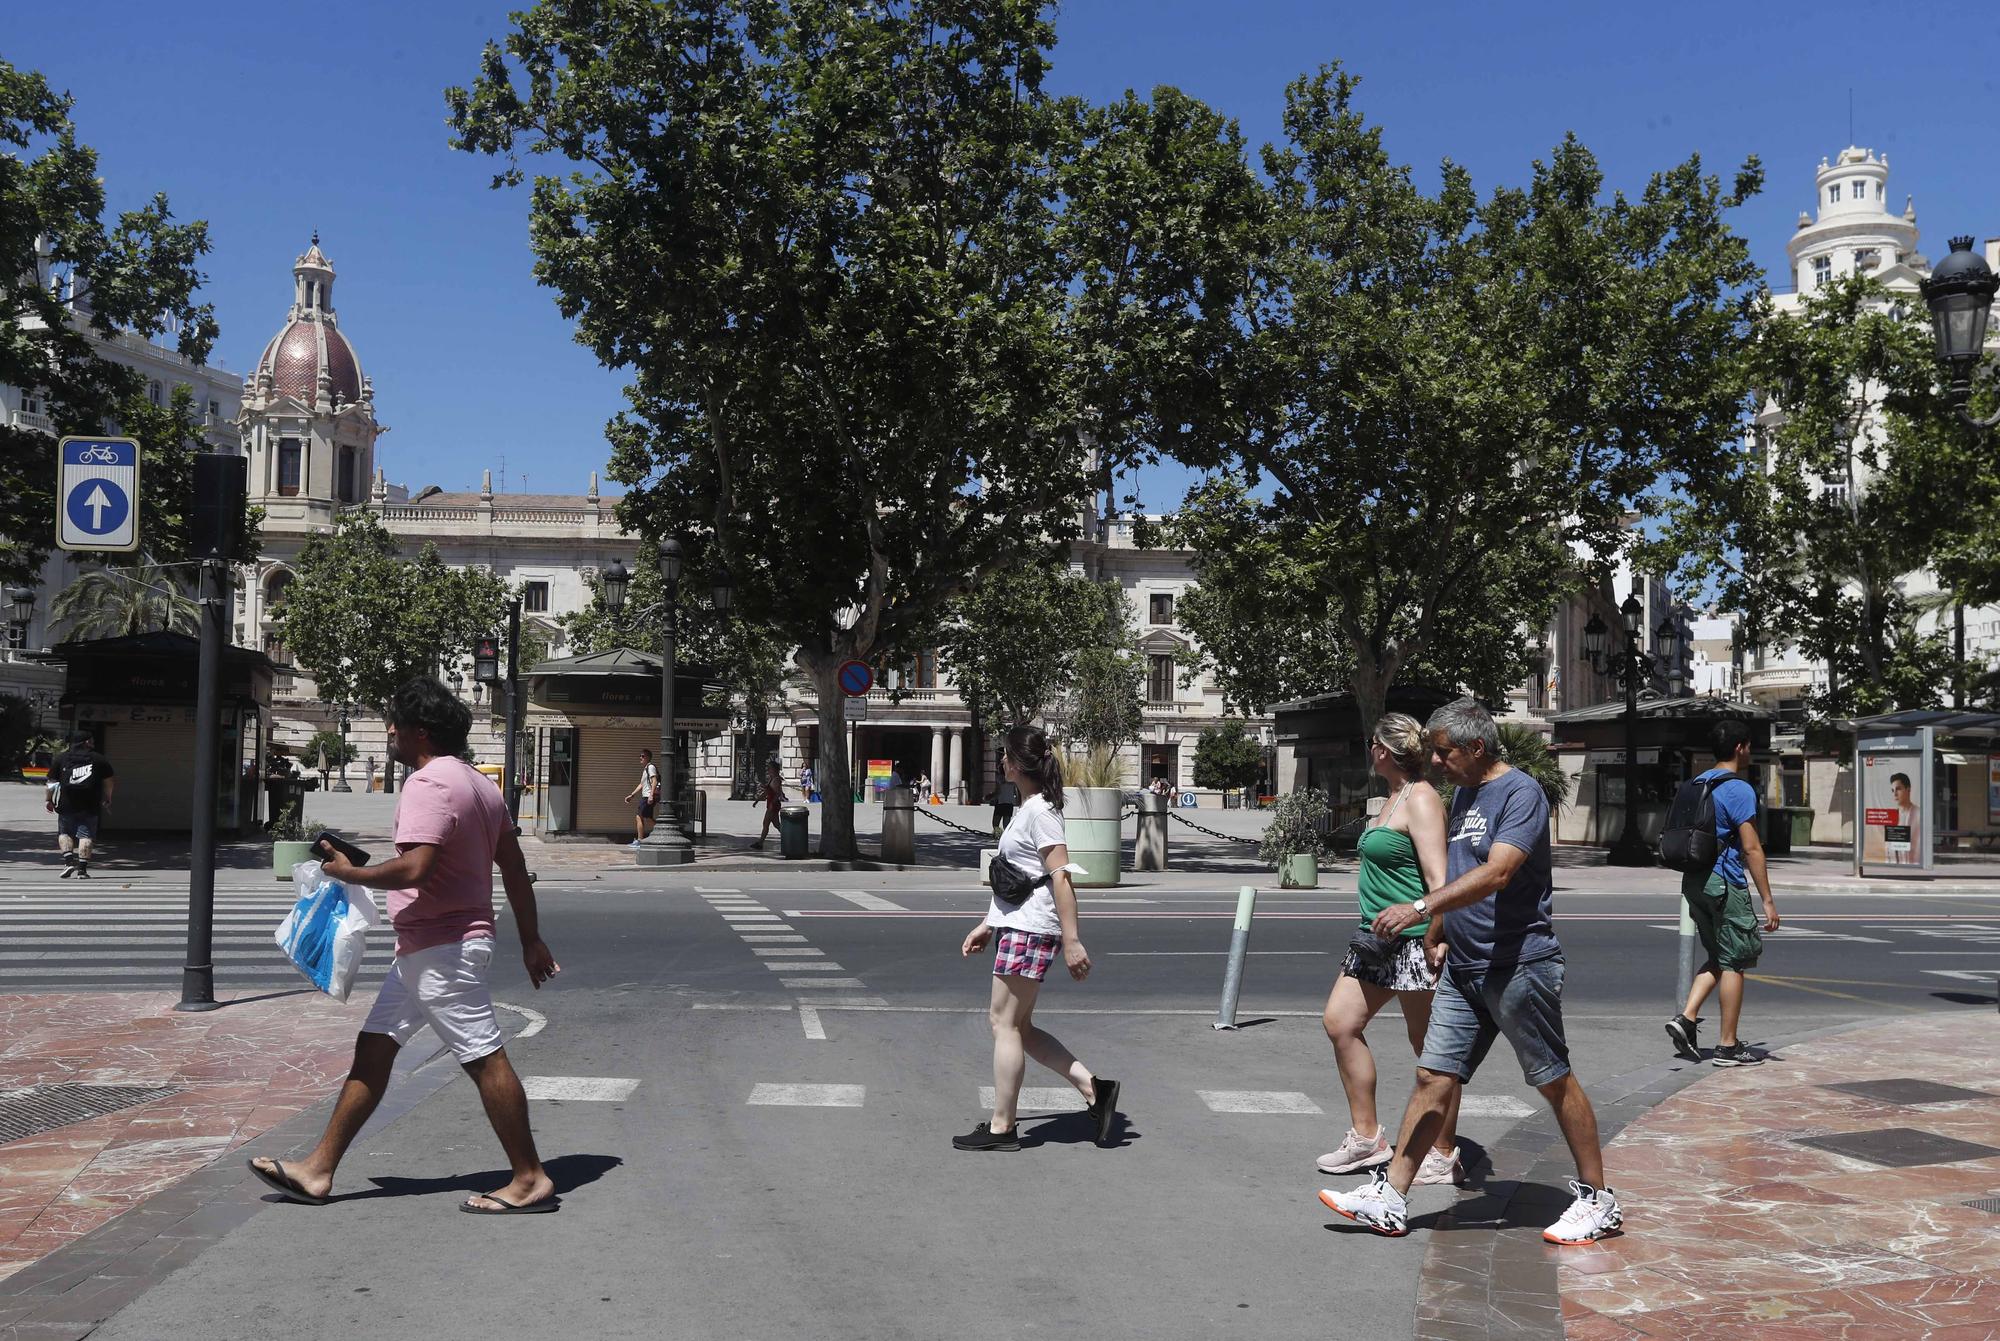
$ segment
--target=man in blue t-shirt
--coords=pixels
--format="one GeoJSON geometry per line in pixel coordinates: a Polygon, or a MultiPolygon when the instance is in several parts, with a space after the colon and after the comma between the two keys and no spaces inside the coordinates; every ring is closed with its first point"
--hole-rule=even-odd
{"type": "Polygon", "coordinates": [[[1565,962],[1553,929],[1549,801],[1540,784],[1502,760],[1497,727],[1487,709],[1468,697],[1439,708],[1427,725],[1434,761],[1455,790],[1447,825],[1447,884],[1412,903],[1394,905],[1377,916],[1371,930],[1390,937],[1428,917],[1443,914],[1444,961],[1395,1156],[1369,1183],[1350,1192],[1321,1191],[1320,1200],[1329,1208],[1390,1237],[1406,1233],[1406,1196],[1424,1151],[1430,1149],[1455,1089],[1467,1084],[1498,1036],[1507,1037],[1527,1079],[1550,1102],[1577,1165],[1574,1202],[1542,1235],[1546,1242],[1575,1245],[1593,1242],[1623,1225],[1616,1196],[1603,1182],[1602,1152],[1594,1111],[1570,1064],[1560,1009],[1565,962]]]}
{"type": "Polygon", "coordinates": [[[1716,766],[1698,776],[1694,781],[1720,780],[1711,788],[1718,853],[1712,870],[1683,872],[1681,892],[1707,958],[1681,1011],[1665,1024],[1676,1053],[1691,1061],[1702,1061],[1696,1038],[1700,1009],[1710,993],[1719,987],[1722,1020],[1719,1038],[1711,1059],[1717,1067],[1755,1064],[1763,1059],[1750,1053],[1737,1036],[1746,972],[1757,964],[1761,954],[1760,922],[1750,902],[1746,870],[1754,879],[1763,904],[1762,932],[1775,932],[1780,925],[1756,823],[1758,804],[1755,789],[1747,779],[1750,767],[1749,729],[1743,721],[1729,718],[1717,724],[1712,742],[1716,766]]]}

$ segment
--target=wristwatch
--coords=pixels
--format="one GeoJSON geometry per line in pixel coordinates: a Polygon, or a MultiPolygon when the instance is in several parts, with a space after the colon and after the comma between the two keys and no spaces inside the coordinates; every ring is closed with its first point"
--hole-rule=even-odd
{"type": "Polygon", "coordinates": [[[1426,898],[1420,897],[1413,901],[1411,905],[1418,915],[1420,919],[1428,917],[1428,908],[1426,898]]]}

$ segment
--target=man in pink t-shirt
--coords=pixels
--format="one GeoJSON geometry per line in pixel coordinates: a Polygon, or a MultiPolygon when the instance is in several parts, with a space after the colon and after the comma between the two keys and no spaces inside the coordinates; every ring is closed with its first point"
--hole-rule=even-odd
{"type": "Polygon", "coordinates": [[[465,749],[471,714],[441,682],[422,677],[402,684],[384,710],[391,759],[413,768],[395,811],[395,859],[359,869],[337,854],[322,867],[335,880],[385,891],[397,938],[396,960],[357,1039],[354,1063],[320,1142],[306,1160],[288,1166],[264,1157],[249,1161],[253,1173],[289,1200],[325,1205],[338,1163],[385,1092],[397,1052],[428,1024],[477,1084],[484,1107],[513,1169],[509,1185],[461,1202],[460,1210],[481,1214],[547,1213],[560,1202],[534,1146],[524,1090],[506,1055],[486,980],[494,939],[493,867],[497,863],[521,939],[527,972],[536,990],[560,970],[540,936],[533,886],[500,790],[458,756],[465,749]]]}

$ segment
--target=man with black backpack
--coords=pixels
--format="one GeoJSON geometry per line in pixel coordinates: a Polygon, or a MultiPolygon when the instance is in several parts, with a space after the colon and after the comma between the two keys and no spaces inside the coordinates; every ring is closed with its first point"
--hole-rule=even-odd
{"type": "Polygon", "coordinates": [[[1765,855],[1757,830],[1758,798],[1750,781],[1750,732],[1740,718],[1718,722],[1712,739],[1716,766],[1683,784],[1675,797],[1661,841],[1662,863],[1682,871],[1682,893],[1706,957],[1681,1011],[1664,1025],[1677,1054],[1693,1062],[1702,1060],[1696,1039],[1700,1010],[1711,991],[1720,990],[1721,1032],[1711,1060],[1717,1067],[1756,1064],[1762,1058],[1752,1055],[1737,1037],[1746,972],[1759,962],[1762,945],[1760,932],[1775,932],[1781,924],[1770,889],[1765,855]],[[1760,924],[1750,901],[1746,870],[1756,884],[1765,912],[1760,924]]]}
{"type": "Polygon", "coordinates": [[[50,765],[51,793],[46,806],[58,816],[59,842],[66,865],[61,878],[89,878],[88,866],[104,809],[111,804],[115,791],[115,772],[107,758],[96,750],[90,733],[79,731],[73,737],[71,747],[50,765]]]}

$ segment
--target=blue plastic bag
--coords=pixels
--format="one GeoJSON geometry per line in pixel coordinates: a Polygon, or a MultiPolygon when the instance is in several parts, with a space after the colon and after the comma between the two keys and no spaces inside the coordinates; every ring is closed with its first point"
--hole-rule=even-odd
{"type": "Polygon", "coordinates": [[[342,1002],[348,999],[362,960],[366,931],[380,920],[370,892],[351,888],[325,875],[318,860],[298,863],[292,872],[299,899],[274,934],[277,945],[316,988],[342,1002]]]}

